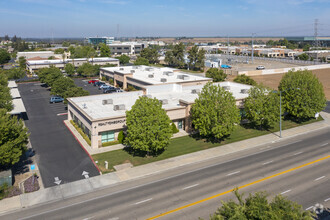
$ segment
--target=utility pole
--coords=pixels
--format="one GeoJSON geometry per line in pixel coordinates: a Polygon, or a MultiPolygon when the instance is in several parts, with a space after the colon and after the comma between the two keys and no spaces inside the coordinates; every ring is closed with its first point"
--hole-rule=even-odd
{"type": "Polygon", "coordinates": [[[229,36],[227,34],[227,54],[229,57],[229,36]]]}
{"type": "Polygon", "coordinates": [[[254,45],[253,47],[254,41],[254,37],[255,33],[252,33],[252,46],[251,59],[252,64],[253,64],[254,58],[254,45]]]}
{"type": "MultiPolygon", "coordinates": [[[[319,46],[318,37],[318,19],[315,19],[314,24],[314,45],[316,49],[317,51],[319,46]]],[[[318,60],[318,54],[316,51],[316,60],[318,60]]]]}

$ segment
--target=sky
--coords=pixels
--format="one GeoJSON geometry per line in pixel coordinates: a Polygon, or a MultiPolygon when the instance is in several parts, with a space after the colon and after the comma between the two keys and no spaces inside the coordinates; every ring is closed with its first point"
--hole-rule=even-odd
{"type": "Polygon", "coordinates": [[[253,32],[257,36],[314,36],[314,21],[318,18],[318,35],[330,36],[330,0],[0,0],[0,36],[7,35],[11,36],[16,35],[22,37],[38,37],[42,38],[49,37],[90,37],[94,36],[137,37],[149,36],[154,37],[176,37],[181,36],[194,37],[199,36],[203,37],[220,36],[251,36],[253,32]]]}

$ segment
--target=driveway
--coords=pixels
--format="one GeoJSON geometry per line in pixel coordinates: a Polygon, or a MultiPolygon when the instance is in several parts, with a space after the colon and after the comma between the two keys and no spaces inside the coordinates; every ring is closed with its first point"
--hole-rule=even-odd
{"type": "Polygon", "coordinates": [[[67,119],[67,111],[63,103],[59,103],[49,104],[50,92],[39,83],[26,83],[24,84],[18,84],[18,88],[22,97],[27,113],[27,119],[25,123],[29,130],[30,134],[30,139],[32,146],[35,151],[38,164],[42,179],[45,187],[49,187],[54,186],[56,180],[62,184],[86,178],[82,175],[83,171],[89,172],[89,176],[95,176],[100,174],[91,160],[64,124],[63,120],[67,119]]]}

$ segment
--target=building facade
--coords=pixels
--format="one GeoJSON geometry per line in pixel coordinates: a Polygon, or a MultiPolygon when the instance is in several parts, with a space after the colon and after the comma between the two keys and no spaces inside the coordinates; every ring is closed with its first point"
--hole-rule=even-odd
{"type": "Polygon", "coordinates": [[[95,45],[99,45],[101,43],[105,43],[103,44],[109,45],[113,43],[114,41],[114,37],[88,37],[90,38],[86,38],[85,41],[86,43],[95,45]]]}
{"type": "Polygon", "coordinates": [[[130,55],[139,54],[145,47],[146,46],[142,43],[132,42],[122,42],[120,43],[114,43],[110,45],[109,46],[111,53],[111,54],[118,55],[124,54],[126,55],[130,55]]]}

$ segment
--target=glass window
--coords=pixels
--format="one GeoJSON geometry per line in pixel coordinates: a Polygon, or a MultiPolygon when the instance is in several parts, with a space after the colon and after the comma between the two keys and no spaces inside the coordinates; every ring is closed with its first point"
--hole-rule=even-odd
{"type": "Polygon", "coordinates": [[[103,132],[101,133],[102,137],[101,139],[102,143],[107,142],[114,141],[115,139],[114,131],[106,131],[108,132],[103,132]]]}
{"type": "Polygon", "coordinates": [[[178,129],[183,129],[183,121],[181,120],[179,121],[178,122],[178,129]]]}

